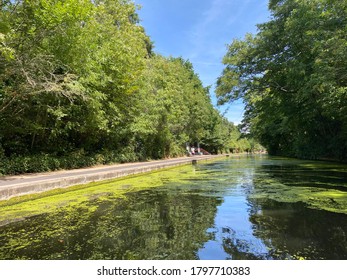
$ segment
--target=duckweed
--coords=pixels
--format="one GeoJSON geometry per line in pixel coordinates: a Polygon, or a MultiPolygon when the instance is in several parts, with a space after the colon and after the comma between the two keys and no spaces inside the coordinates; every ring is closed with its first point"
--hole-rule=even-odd
{"type": "Polygon", "coordinates": [[[195,172],[195,167],[188,165],[172,168],[160,171],[150,173],[143,175],[137,175],[120,179],[93,183],[71,187],[66,189],[60,189],[38,194],[28,195],[13,198],[7,201],[0,201],[0,225],[6,224],[15,221],[28,217],[46,213],[51,213],[62,207],[73,207],[85,202],[96,199],[100,200],[108,200],[118,198],[125,198],[127,193],[140,191],[144,189],[160,187],[167,183],[173,181],[182,185],[189,184],[189,180],[196,179],[201,179],[207,176],[202,172],[195,172]]]}
{"type": "Polygon", "coordinates": [[[0,202],[0,259],[213,259],[285,259],[292,260],[315,259],[347,259],[347,188],[346,165],[331,163],[304,161],[262,156],[251,156],[212,161],[194,166],[188,165],[121,179],[85,185],[17,198],[0,202]]]}

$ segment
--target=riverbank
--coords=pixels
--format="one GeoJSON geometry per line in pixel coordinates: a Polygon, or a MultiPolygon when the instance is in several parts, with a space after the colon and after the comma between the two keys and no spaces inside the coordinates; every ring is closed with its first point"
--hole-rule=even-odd
{"type": "Polygon", "coordinates": [[[210,160],[215,158],[229,156],[227,155],[204,155],[202,156],[186,157],[171,159],[160,160],[144,162],[119,164],[71,170],[67,170],[43,173],[21,175],[0,177],[0,200],[6,200],[14,197],[23,195],[43,192],[59,188],[64,188],[105,180],[118,178],[136,174],[144,173],[166,168],[187,164],[191,164],[194,160],[195,162],[210,160]]]}

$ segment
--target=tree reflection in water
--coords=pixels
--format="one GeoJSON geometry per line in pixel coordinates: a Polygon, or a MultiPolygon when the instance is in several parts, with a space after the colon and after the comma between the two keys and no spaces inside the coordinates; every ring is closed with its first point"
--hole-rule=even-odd
{"type": "MultiPolygon", "coordinates": [[[[62,205],[54,211],[48,212],[43,210],[41,215],[35,207],[35,216],[30,215],[19,217],[6,225],[0,226],[0,259],[7,259],[238,259],[347,259],[347,187],[346,166],[267,157],[242,157],[238,159],[231,158],[207,164],[200,164],[194,167],[184,167],[153,175],[147,175],[143,188],[133,189],[134,182],[145,181],[139,177],[131,182],[130,187],[119,196],[112,192],[112,186],[96,188],[87,199],[80,199],[89,193],[79,192],[79,202],[65,205],[65,201],[54,201],[62,205]]],[[[20,209],[20,203],[12,207],[20,209]]]]}
{"type": "Polygon", "coordinates": [[[98,201],[94,201],[72,208],[64,208],[56,213],[38,216],[20,222],[7,225],[1,228],[0,238],[1,242],[0,259],[145,259],[197,259],[196,252],[208,238],[205,230],[213,224],[216,207],[221,201],[213,197],[197,195],[181,196],[171,195],[161,190],[130,193],[125,199],[98,201]]]}

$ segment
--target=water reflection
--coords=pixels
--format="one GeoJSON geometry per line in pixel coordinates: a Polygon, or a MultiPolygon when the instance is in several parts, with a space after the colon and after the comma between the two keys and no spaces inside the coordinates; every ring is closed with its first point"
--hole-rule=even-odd
{"type": "MultiPolygon", "coordinates": [[[[0,259],[7,259],[240,259],[347,259],[347,234],[346,195],[347,185],[345,165],[328,164],[266,157],[257,157],[231,158],[221,161],[178,168],[146,176],[146,180],[139,177],[135,180],[123,182],[119,185],[104,187],[82,194],[89,198],[73,204],[59,202],[61,206],[54,211],[38,213],[37,208],[34,215],[23,216],[21,220],[0,227],[0,259]],[[122,189],[122,195],[115,195],[113,188],[122,189]],[[144,184],[140,189],[136,189],[136,181],[144,184]]],[[[21,207],[20,203],[13,207],[21,207]]]]}
{"type": "Polygon", "coordinates": [[[317,163],[285,159],[249,158],[237,161],[223,162],[224,166],[219,168],[231,170],[222,176],[229,179],[230,184],[234,187],[233,191],[225,193],[224,202],[218,209],[215,221],[215,234],[213,238],[213,242],[209,241],[204,248],[200,250],[200,258],[209,258],[211,252],[215,257],[217,244],[222,244],[222,248],[219,248],[220,256],[225,259],[347,259],[347,215],[332,212],[346,212],[346,193],[347,189],[346,166],[328,163],[317,163]],[[214,244],[213,250],[210,245],[214,244]],[[331,210],[329,212],[321,209],[331,210]]]}
{"type": "Polygon", "coordinates": [[[171,195],[162,190],[154,190],[152,191],[143,191],[129,194],[126,199],[99,201],[95,201],[69,209],[62,209],[57,213],[35,217],[23,222],[8,225],[2,228],[0,237],[2,246],[0,255],[2,259],[14,259],[19,257],[26,259],[197,259],[196,253],[202,243],[208,240],[208,234],[204,231],[212,225],[217,205],[221,202],[214,197],[195,195],[171,195]]]}
{"type": "Polygon", "coordinates": [[[273,201],[264,201],[256,201],[262,208],[261,212],[250,217],[251,221],[255,225],[254,230],[254,234],[263,240],[270,249],[268,255],[275,259],[347,259],[347,241],[346,237],[347,221],[345,215],[341,214],[330,213],[325,211],[310,209],[306,207],[303,203],[281,203],[273,201]]]}

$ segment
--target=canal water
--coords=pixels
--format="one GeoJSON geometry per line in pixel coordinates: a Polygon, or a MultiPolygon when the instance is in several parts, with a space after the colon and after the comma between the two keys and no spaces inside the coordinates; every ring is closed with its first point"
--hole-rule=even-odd
{"type": "Polygon", "coordinates": [[[125,179],[92,184],[16,199],[0,203],[0,259],[180,259],[237,260],[260,259],[347,259],[347,166],[334,163],[305,161],[261,155],[225,158],[195,165],[188,165],[125,179]]]}

